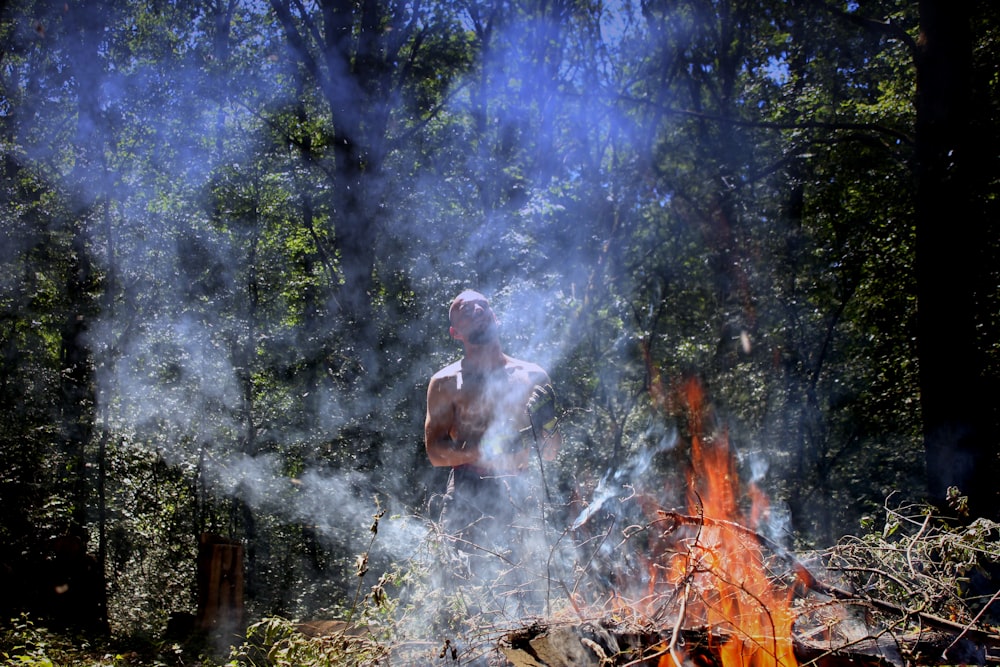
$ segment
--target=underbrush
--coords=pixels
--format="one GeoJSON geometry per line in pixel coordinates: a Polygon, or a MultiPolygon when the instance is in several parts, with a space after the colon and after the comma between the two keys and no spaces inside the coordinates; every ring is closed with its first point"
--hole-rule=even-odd
{"type": "Polygon", "coordinates": [[[248,629],[246,642],[233,650],[234,664],[249,667],[262,667],[276,665],[293,665],[307,667],[359,667],[379,664],[388,654],[388,647],[372,636],[336,632],[328,636],[308,636],[302,633],[293,622],[278,618],[270,618],[254,624],[248,629]]]}
{"type": "Polygon", "coordinates": [[[25,613],[15,618],[0,622],[0,659],[5,667],[221,667],[235,663],[195,654],[188,648],[176,643],[156,643],[134,639],[117,641],[108,639],[95,640],[76,633],[51,630],[25,613]]]}
{"type": "MultiPolygon", "coordinates": [[[[515,578],[523,586],[503,589],[504,577],[519,574],[531,561],[516,566],[501,558],[506,567],[486,579],[468,576],[475,564],[431,531],[418,553],[382,574],[374,585],[366,581],[368,558],[363,554],[356,563],[357,591],[347,608],[332,608],[307,623],[278,617],[257,620],[230,646],[216,645],[213,651],[204,650],[205,642],[176,643],[137,639],[100,641],[50,631],[26,615],[0,623],[0,663],[5,667],[367,667],[392,664],[448,665],[493,663],[499,639],[533,617],[550,620],[570,610],[545,578],[515,578]],[[518,601],[544,599],[546,603],[527,610],[517,606],[518,601]]],[[[884,628],[904,635],[913,621],[961,630],[954,643],[971,630],[996,639],[1000,589],[1000,525],[982,519],[970,522],[953,521],[922,505],[887,505],[882,516],[867,520],[861,535],[844,537],[839,544],[807,560],[821,572],[852,591],[850,599],[871,614],[877,607],[887,617],[884,628]]],[[[576,567],[574,592],[585,590],[584,579],[600,577],[576,567]]],[[[372,527],[372,542],[377,532],[379,514],[372,527]]],[[[588,610],[572,605],[578,615],[588,610]]],[[[796,608],[801,616],[809,610],[796,608]]]]}

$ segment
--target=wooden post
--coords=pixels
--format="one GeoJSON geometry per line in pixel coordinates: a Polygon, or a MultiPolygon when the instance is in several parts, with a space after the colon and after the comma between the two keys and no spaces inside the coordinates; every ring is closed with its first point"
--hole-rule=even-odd
{"type": "Polygon", "coordinates": [[[198,611],[196,625],[200,630],[217,634],[230,634],[242,630],[244,607],[244,583],[243,562],[244,552],[242,543],[211,533],[203,533],[199,539],[198,570],[198,611]]]}

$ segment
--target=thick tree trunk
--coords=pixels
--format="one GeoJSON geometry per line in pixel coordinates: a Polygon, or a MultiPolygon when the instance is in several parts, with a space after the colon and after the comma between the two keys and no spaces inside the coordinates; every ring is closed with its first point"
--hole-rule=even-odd
{"type": "Polygon", "coordinates": [[[244,613],[244,548],[240,542],[205,532],[199,539],[198,566],[198,610],[196,624],[198,629],[216,633],[221,637],[229,637],[242,630],[244,613]]]}
{"type": "Polygon", "coordinates": [[[989,268],[983,261],[987,226],[979,201],[974,170],[980,165],[974,152],[972,97],[972,66],[971,3],[925,0],[919,2],[921,27],[917,56],[917,213],[918,345],[920,361],[921,398],[930,501],[944,506],[950,486],[968,496],[972,515],[998,517],[995,444],[996,438],[995,400],[984,376],[985,356],[977,331],[982,322],[984,280],[989,268]]]}

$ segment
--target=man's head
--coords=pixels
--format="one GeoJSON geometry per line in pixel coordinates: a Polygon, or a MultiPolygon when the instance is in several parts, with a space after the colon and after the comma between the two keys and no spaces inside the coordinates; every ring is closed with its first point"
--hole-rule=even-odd
{"type": "Polygon", "coordinates": [[[453,338],[467,344],[482,345],[499,340],[499,323],[486,297],[480,293],[472,290],[465,290],[454,299],[449,309],[450,333],[453,338]]]}

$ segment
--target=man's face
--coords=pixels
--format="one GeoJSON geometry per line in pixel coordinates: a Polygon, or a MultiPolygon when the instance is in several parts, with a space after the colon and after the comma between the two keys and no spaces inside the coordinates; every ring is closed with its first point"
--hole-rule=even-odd
{"type": "Polygon", "coordinates": [[[489,304],[488,300],[481,294],[475,292],[467,291],[459,295],[454,301],[450,309],[451,335],[455,338],[474,345],[482,345],[496,340],[499,335],[497,319],[489,304]]]}

